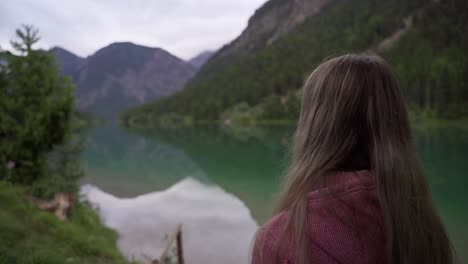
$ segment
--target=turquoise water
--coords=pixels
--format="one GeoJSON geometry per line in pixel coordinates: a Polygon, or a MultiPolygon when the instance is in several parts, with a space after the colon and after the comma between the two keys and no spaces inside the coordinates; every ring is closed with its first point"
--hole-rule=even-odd
{"type": "MultiPolygon", "coordinates": [[[[90,131],[83,157],[86,175],[82,183],[89,183],[98,187],[105,192],[121,198],[128,198],[164,190],[186,178],[190,177],[208,186],[213,185],[221,187],[225,192],[232,194],[242,200],[258,224],[263,223],[270,215],[280,179],[286,166],[287,153],[292,129],[283,127],[262,127],[251,129],[221,129],[217,127],[202,127],[165,131],[157,131],[146,134],[132,133],[116,127],[96,127],[90,131]]],[[[468,247],[465,242],[468,237],[468,201],[466,172],[468,168],[468,134],[454,129],[417,129],[416,134],[418,149],[427,172],[436,203],[462,262],[468,261],[468,247]]]]}

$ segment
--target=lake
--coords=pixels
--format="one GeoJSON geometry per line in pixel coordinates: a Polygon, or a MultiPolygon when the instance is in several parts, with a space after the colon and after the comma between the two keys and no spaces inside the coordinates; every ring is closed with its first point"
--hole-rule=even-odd
{"type": "MultiPolygon", "coordinates": [[[[224,128],[210,126],[139,133],[133,133],[114,126],[95,127],[89,132],[83,158],[86,175],[82,180],[82,193],[99,208],[100,215],[106,225],[117,230],[119,237],[118,245],[124,255],[146,263],[160,254],[167,234],[179,223],[183,224],[184,247],[186,262],[190,264],[205,263],[248,263],[252,238],[257,227],[267,220],[271,213],[279,182],[287,165],[288,148],[293,129],[288,127],[224,128]]],[[[452,129],[416,129],[417,145],[430,182],[437,205],[462,262],[468,263],[468,246],[465,242],[468,237],[468,201],[466,172],[468,168],[468,133],[452,129]]]]}

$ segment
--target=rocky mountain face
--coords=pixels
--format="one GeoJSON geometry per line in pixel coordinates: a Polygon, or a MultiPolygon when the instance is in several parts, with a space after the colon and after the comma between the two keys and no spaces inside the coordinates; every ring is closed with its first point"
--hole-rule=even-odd
{"type": "Polygon", "coordinates": [[[71,75],[76,88],[78,108],[83,111],[90,112],[98,116],[114,118],[122,111],[129,107],[134,106],[172,94],[180,90],[196,71],[195,67],[162,49],[146,47],[127,42],[122,43],[114,43],[99,50],[94,54],[83,60],[69,52],[57,48],[52,50],[62,68],[63,74],[71,75]]]}
{"type": "Polygon", "coordinates": [[[334,0],[270,0],[261,7],[257,9],[253,16],[249,19],[247,28],[242,33],[239,37],[224,47],[212,57],[215,60],[233,54],[250,52],[264,47],[271,44],[287,33],[297,25],[303,22],[306,18],[317,14],[329,3],[334,0]]]}
{"type": "Polygon", "coordinates": [[[189,63],[197,69],[198,69],[208,61],[215,52],[213,51],[203,51],[201,53],[189,60],[189,63]]]}

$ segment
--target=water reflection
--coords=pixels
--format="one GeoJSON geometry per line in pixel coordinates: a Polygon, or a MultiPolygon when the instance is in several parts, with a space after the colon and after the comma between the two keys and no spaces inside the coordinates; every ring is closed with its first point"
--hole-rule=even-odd
{"type": "Polygon", "coordinates": [[[118,246],[122,253],[128,258],[148,263],[160,255],[164,247],[164,240],[167,233],[171,230],[175,230],[177,223],[183,224],[183,235],[184,255],[188,263],[195,264],[218,263],[232,264],[247,263],[249,255],[249,246],[257,226],[248,209],[241,200],[216,186],[203,184],[195,179],[187,178],[164,191],[150,193],[133,198],[119,198],[107,193],[92,185],[83,185],[81,191],[84,197],[99,208],[99,213],[104,223],[117,231],[119,235],[118,246]]]}
{"type": "Polygon", "coordinates": [[[176,130],[155,130],[148,133],[139,134],[145,137],[153,138],[171,145],[187,154],[203,171],[209,179],[227,191],[235,195],[245,202],[252,212],[255,219],[262,223],[270,217],[273,208],[274,196],[277,192],[281,176],[287,164],[287,150],[292,131],[292,127],[276,126],[255,127],[241,130],[215,126],[203,126],[176,130]]]}
{"type": "MultiPolygon", "coordinates": [[[[163,190],[190,176],[208,186],[214,184],[243,201],[250,210],[254,219],[260,224],[270,216],[280,177],[286,165],[287,149],[293,128],[281,127],[260,127],[248,129],[234,130],[205,126],[175,130],[159,130],[148,133],[130,133],[115,127],[97,128],[91,132],[87,148],[83,157],[87,175],[83,182],[92,184],[117,197],[131,197],[163,190]]],[[[443,128],[444,129],[416,129],[416,138],[419,152],[428,176],[437,206],[462,261],[468,260],[468,248],[466,242],[468,235],[468,196],[466,190],[468,183],[466,172],[468,168],[468,137],[466,132],[443,128]]],[[[240,247],[246,250],[248,243],[240,247]]]]}
{"type": "Polygon", "coordinates": [[[116,127],[108,126],[93,128],[87,137],[85,150],[83,154],[83,164],[85,168],[85,177],[81,180],[81,184],[92,184],[98,186],[104,191],[119,197],[131,197],[168,188],[189,175],[203,182],[208,181],[204,173],[193,160],[182,151],[169,145],[154,139],[135,135],[122,130],[116,127]]]}

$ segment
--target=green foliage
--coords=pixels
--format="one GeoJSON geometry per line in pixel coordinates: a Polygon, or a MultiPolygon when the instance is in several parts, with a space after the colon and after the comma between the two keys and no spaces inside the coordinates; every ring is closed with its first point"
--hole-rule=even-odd
{"type": "Polygon", "coordinates": [[[301,102],[301,97],[300,90],[291,90],[286,95],[280,96],[275,94],[271,94],[266,97],[257,105],[251,107],[248,103],[244,102],[235,105],[221,114],[221,118],[226,124],[245,125],[252,125],[260,123],[264,124],[274,120],[278,123],[280,121],[294,120],[299,115],[301,102]]]}
{"type": "Polygon", "coordinates": [[[36,195],[42,197],[50,197],[59,192],[77,192],[77,180],[83,176],[83,171],[80,163],[81,155],[84,144],[84,135],[79,132],[74,132],[74,137],[71,139],[60,145],[55,146],[53,150],[47,154],[47,173],[45,176],[38,179],[31,185],[31,192],[36,195]]]}
{"type": "Polygon", "coordinates": [[[47,52],[33,49],[33,45],[39,40],[38,31],[31,26],[25,26],[17,31],[18,42],[11,42],[18,54],[3,53],[0,68],[0,183],[0,263],[111,263],[127,263],[119,253],[115,246],[116,234],[101,225],[97,216],[92,210],[76,202],[67,222],[62,222],[53,215],[38,208],[27,200],[27,195],[32,194],[48,198],[58,192],[76,192],[76,180],[82,176],[82,170],[79,163],[82,144],[81,130],[91,118],[74,112],[73,86],[68,78],[59,77],[58,69],[52,56],[47,52]]]}
{"type": "Polygon", "coordinates": [[[52,56],[45,51],[33,49],[33,45],[39,40],[38,31],[31,26],[25,26],[17,31],[18,41],[12,41],[13,46],[20,55],[14,55],[8,52],[5,56],[6,64],[0,67],[0,139],[0,150],[0,178],[11,182],[37,186],[37,191],[41,194],[50,193],[64,187],[62,191],[69,190],[79,176],[78,155],[76,142],[72,142],[72,115],[74,111],[74,104],[73,87],[70,80],[59,76],[58,69],[52,56]],[[46,186],[51,189],[46,192],[46,186]]]}
{"type": "Polygon", "coordinates": [[[75,130],[81,130],[89,128],[97,125],[101,125],[106,123],[106,121],[104,118],[100,118],[96,117],[89,113],[85,112],[74,111],[73,120],[72,122],[75,130]]]}
{"type": "Polygon", "coordinates": [[[19,264],[48,263],[52,264],[73,263],[127,263],[121,256],[115,246],[116,234],[111,230],[102,226],[97,215],[90,209],[78,203],[72,211],[68,222],[63,222],[57,219],[54,215],[39,209],[25,199],[26,191],[22,188],[16,187],[8,183],[0,181],[0,228],[0,263],[19,264]]]}
{"type": "Polygon", "coordinates": [[[280,96],[273,94],[269,95],[260,102],[258,106],[262,110],[262,114],[261,119],[270,120],[280,119],[285,120],[292,120],[296,119],[299,114],[300,110],[301,100],[301,90],[290,90],[286,95],[280,96]]]}
{"type": "Polygon", "coordinates": [[[259,118],[262,114],[260,109],[257,107],[250,107],[248,103],[242,102],[225,111],[222,115],[222,119],[225,124],[248,125],[254,125],[259,118]]]}
{"type": "Polygon", "coordinates": [[[450,119],[468,116],[468,35],[463,32],[468,32],[468,2],[459,0],[445,0],[428,6],[421,14],[414,17],[414,25],[406,35],[391,49],[383,54],[393,66],[400,79],[404,94],[412,108],[423,117],[439,117],[450,119]]]}
{"type": "Polygon", "coordinates": [[[247,54],[231,55],[228,61],[211,60],[189,84],[180,92],[172,96],[129,111],[121,118],[125,121],[135,115],[144,114],[148,119],[170,113],[192,117],[196,120],[217,120],[223,117],[237,105],[244,102],[252,107],[261,107],[264,119],[295,119],[299,110],[299,100],[294,99],[285,105],[281,100],[291,92],[299,89],[307,75],[325,58],[351,52],[375,50],[382,41],[402,27],[404,19],[414,15],[414,24],[409,32],[391,48],[380,53],[392,64],[401,82],[405,97],[411,108],[417,112],[421,110],[443,118],[456,118],[466,115],[468,96],[468,62],[466,49],[467,45],[468,19],[467,0],[417,0],[413,1],[401,0],[378,1],[372,0],[336,0],[324,8],[318,15],[310,17],[292,31],[272,44],[247,54]]]}
{"type": "Polygon", "coordinates": [[[169,113],[169,114],[161,116],[159,119],[159,125],[169,128],[174,128],[186,126],[190,126],[191,125],[193,121],[190,117],[178,115],[174,113],[169,113]]]}

